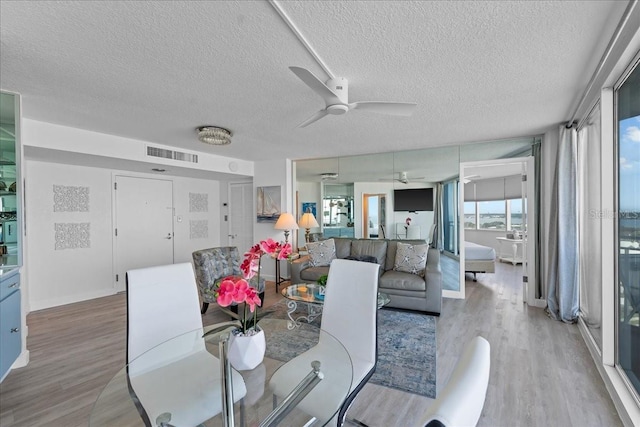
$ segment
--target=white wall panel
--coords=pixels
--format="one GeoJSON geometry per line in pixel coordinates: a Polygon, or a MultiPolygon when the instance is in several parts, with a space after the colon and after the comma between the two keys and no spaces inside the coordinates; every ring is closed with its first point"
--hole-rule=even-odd
{"type": "MultiPolygon", "coordinates": [[[[29,299],[31,311],[113,294],[114,289],[113,250],[112,192],[114,174],[141,176],[145,175],[99,168],[94,168],[26,160],[26,190],[27,260],[29,299]],[[89,210],[85,212],[54,212],[53,185],[89,187],[89,210]],[[55,223],[63,224],[90,223],[89,247],[73,249],[56,249],[55,223]]],[[[220,186],[218,181],[164,176],[174,182],[174,262],[190,262],[193,250],[220,245],[220,186]],[[206,238],[190,238],[190,220],[208,221],[208,234],[206,238]],[[190,193],[206,195],[208,206],[207,211],[190,212],[190,193]]]]}

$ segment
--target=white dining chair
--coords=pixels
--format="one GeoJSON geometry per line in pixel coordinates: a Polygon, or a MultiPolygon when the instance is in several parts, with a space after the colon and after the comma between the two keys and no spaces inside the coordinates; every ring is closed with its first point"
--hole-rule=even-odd
{"type": "Polygon", "coordinates": [[[421,238],[421,227],[418,225],[411,225],[407,227],[406,232],[406,239],[415,240],[416,240],[421,238]]]}
{"type": "MultiPolygon", "coordinates": [[[[377,316],[378,264],[342,259],[334,259],[331,263],[327,281],[321,324],[321,329],[339,340],[346,349],[352,362],[352,382],[346,399],[342,401],[344,395],[328,390],[322,393],[321,399],[305,399],[298,406],[310,415],[337,412],[330,424],[341,426],[344,422],[347,410],[359,392],[374,373],[377,361],[377,316]]],[[[273,375],[270,381],[270,388],[276,396],[284,397],[296,386],[298,381],[308,373],[311,361],[320,360],[323,364],[321,369],[344,369],[344,366],[331,366],[331,358],[335,343],[331,340],[323,340],[322,335],[317,345],[288,362],[273,375]]],[[[323,388],[321,381],[317,388],[323,388]]]]}
{"type": "Polygon", "coordinates": [[[476,426],[483,410],[490,373],[490,343],[482,337],[476,335],[466,346],[447,384],[426,411],[420,426],[431,427],[465,427],[476,426]]]}
{"type": "MultiPolygon", "coordinates": [[[[196,426],[221,412],[222,406],[220,365],[219,360],[207,351],[202,336],[203,325],[199,305],[198,292],[193,270],[190,262],[131,270],[126,273],[127,295],[127,369],[130,393],[146,426],[169,425],[183,425],[196,426]],[[162,351],[148,351],[163,343],[162,351]]],[[[246,395],[246,388],[240,373],[232,371],[234,402],[246,395]]]]}

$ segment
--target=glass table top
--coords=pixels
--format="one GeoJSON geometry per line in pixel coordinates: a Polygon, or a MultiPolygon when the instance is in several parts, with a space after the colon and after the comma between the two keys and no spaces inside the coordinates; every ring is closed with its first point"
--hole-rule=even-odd
{"type": "Polygon", "coordinates": [[[301,283],[303,284],[294,284],[282,289],[281,294],[287,299],[296,301],[319,304],[323,304],[325,293],[325,286],[314,284],[301,283]]]}
{"type": "MultiPolygon", "coordinates": [[[[141,413],[146,414],[151,425],[155,426],[164,421],[168,425],[195,425],[202,423],[207,426],[224,426],[224,421],[220,410],[222,403],[222,392],[219,353],[219,342],[228,330],[204,336],[209,327],[188,332],[163,343],[149,350],[118,371],[103,390],[94,404],[90,418],[89,426],[145,426],[141,413]],[[208,415],[203,419],[195,419],[193,414],[201,411],[203,405],[208,415]],[[139,400],[143,412],[134,402],[135,398],[139,400]],[[204,397],[204,402],[193,402],[204,397]],[[192,399],[187,396],[199,396],[192,399]]],[[[259,425],[273,410],[273,386],[270,381],[282,367],[286,368],[285,361],[305,351],[286,342],[298,343],[302,339],[300,334],[309,334],[309,330],[288,330],[286,320],[267,317],[257,323],[265,331],[267,352],[263,362],[254,369],[240,372],[233,370],[234,410],[235,425],[259,425]]],[[[350,390],[352,378],[352,363],[347,351],[339,340],[324,331],[314,328],[319,340],[328,344],[331,348],[330,356],[317,355],[324,377],[280,424],[283,425],[303,425],[313,417],[317,418],[317,425],[324,425],[332,419],[350,390]],[[335,396],[331,405],[322,407],[316,403],[327,400],[327,396],[335,396]]],[[[290,377],[292,384],[297,385],[308,372],[303,373],[284,371],[278,373],[278,377],[290,377]]]]}

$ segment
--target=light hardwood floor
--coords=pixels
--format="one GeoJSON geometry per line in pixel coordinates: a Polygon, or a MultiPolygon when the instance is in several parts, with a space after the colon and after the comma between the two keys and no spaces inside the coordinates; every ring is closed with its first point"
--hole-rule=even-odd
{"type": "MultiPolygon", "coordinates": [[[[496,274],[478,275],[478,282],[467,281],[467,300],[444,300],[442,313],[437,322],[437,387],[439,391],[445,385],[464,344],[475,335],[483,335],[491,344],[491,372],[489,388],[480,426],[620,426],[621,422],[575,325],[569,325],[551,320],[539,309],[530,309],[522,303],[522,292],[512,268],[506,264],[499,264],[496,274]]],[[[31,313],[27,319],[29,327],[28,346],[32,360],[27,367],[13,370],[0,386],[0,426],[86,426],[93,402],[109,380],[124,364],[126,315],[125,295],[112,296],[31,313]]],[[[360,394],[348,414],[374,427],[417,426],[428,399],[370,384],[360,394]]],[[[212,305],[203,320],[208,325],[228,319],[212,305]]],[[[280,300],[270,283],[267,289],[266,306],[280,300]]]]}

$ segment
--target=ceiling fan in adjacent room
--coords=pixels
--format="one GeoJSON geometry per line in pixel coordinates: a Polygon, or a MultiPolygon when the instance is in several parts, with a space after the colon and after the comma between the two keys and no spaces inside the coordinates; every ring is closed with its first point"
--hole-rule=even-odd
{"type": "Polygon", "coordinates": [[[409,184],[410,180],[414,181],[417,180],[422,180],[426,178],[424,177],[409,177],[407,172],[403,171],[398,173],[398,178],[390,179],[380,179],[380,181],[396,181],[405,184],[409,184]]]}
{"type": "Polygon", "coordinates": [[[300,67],[290,66],[291,71],[313,90],[325,100],[326,107],[319,111],[301,123],[298,127],[305,127],[329,114],[334,115],[342,115],[351,110],[359,110],[399,116],[410,116],[413,112],[417,104],[404,102],[362,101],[349,103],[348,96],[348,79],[340,77],[332,78],[325,83],[308,70],[300,67]]]}

